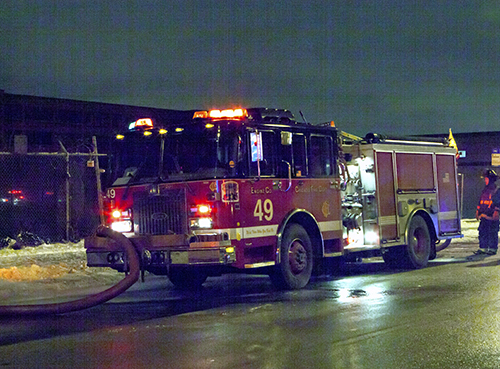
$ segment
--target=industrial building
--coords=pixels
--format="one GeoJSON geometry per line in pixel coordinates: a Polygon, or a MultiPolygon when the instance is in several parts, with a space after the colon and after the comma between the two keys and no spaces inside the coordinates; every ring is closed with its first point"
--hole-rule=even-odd
{"type": "MultiPolygon", "coordinates": [[[[157,120],[175,119],[187,112],[155,108],[13,94],[0,90],[0,170],[4,173],[0,180],[0,198],[8,208],[5,224],[0,230],[0,236],[12,235],[12,229],[42,229],[40,233],[53,238],[80,238],[90,233],[98,222],[98,211],[93,206],[96,195],[95,170],[96,148],[92,140],[94,136],[100,158],[100,167],[106,172],[107,159],[112,153],[111,145],[116,134],[122,131],[127,124],[140,118],[147,117],[157,120]],[[20,219],[19,206],[32,200],[41,206],[28,207],[35,218],[30,222],[20,219]],[[55,223],[60,230],[55,233],[42,230],[52,228],[55,223]],[[73,205],[69,206],[70,198],[73,205]]],[[[481,175],[486,168],[496,169],[500,164],[500,132],[452,132],[459,150],[458,163],[462,218],[473,218],[479,195],[483,186],[481,175]]],[[[443,127],[443,137],[448,137],[448,127],[443,127]]],[[[342,127],[346,132],[350,127],[342,127]]]]}

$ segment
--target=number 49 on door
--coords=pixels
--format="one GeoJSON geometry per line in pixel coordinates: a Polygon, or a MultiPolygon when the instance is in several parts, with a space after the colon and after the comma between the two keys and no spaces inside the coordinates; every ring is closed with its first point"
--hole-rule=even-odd
{"type": "Polygon", "coordinates": [[[261,222],[263,217],[265,220],[270,221],[273,217],[273,205],[271,200],[269,199],[264,200],[264,202],[262,205],[262,200],[258,198],[256,205],[254,209],[254,217],[258,217],[261,222]]]}

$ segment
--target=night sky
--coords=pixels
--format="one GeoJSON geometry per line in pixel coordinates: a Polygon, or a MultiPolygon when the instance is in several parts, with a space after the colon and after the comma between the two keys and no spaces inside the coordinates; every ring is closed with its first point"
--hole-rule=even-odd
{"type": "Polygon", "coordinates": [[[447,133],[450,127],[453,132],[500,131],[500,0],[468,1],[324,0],[261,1],[220,0],[210,1],[182,0],[59,0],[2,0],[0,4],[0,88],[9,93],[175,109],[223,108],[235,106],[252,107],[260,106],[290,109],[299,120],[301,110],[309,122],[318,123],[334,120],[341,130],[360,135],[370,132],[402,134],[447,133]]]}

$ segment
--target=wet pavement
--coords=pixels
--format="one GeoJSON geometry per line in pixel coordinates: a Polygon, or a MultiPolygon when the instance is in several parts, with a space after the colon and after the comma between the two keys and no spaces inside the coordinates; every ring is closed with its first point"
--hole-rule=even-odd
{"type": "Polygon", "coordinates": [[[298,291],[275,291],[266,276],[231,275],[209,279],[202,289],[197,291],[178,291],[165,278],[152,277],[106,304],[84,311],[52,317],[26,318],[2,318],[0,329],[0,367],[81,368],[152,368],[396,368],[500,368],[500,256],[469,258],[477,248],[477,243],[457,239],[424,269],[409,271],[387,269],[378,258],[349,266],[344,275],[315,278],[305,289],[298,291]]]}

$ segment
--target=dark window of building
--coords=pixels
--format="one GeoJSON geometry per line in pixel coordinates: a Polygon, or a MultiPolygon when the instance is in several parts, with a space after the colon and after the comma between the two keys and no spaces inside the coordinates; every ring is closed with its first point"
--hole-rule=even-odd
{"type": "Polygon", "coordinates": [[[30,145],[36,145],[49,146],[53,144],[52,138],[52,134],[51,132],[43,131],[39,131],[28,135],[28,141],[30,145]]]}
{"type": "Polygon", "coordinates": [[[51,109],[45,107],[39,106],[32,107],[30,106],[31,107],[26,107],[26,120],[42,122],[49,122],[53,120],[53,115],[51,109]]]}
{"type": "Polygon", "coordinates": [[[24,108],[22,104],[14,103],[10,104],[7,104],[5,108],[5,116],[12,122],[18,121],[22,121],[23,120],[23,116],[24,108]]]}
{"type": "Polygon", "coordinates": [[[78,111],[72,110],[61,110],[58,115],[59,117],[59,121],[64,124],[82,124],[84,120],[83,113],[78,111]]]}

